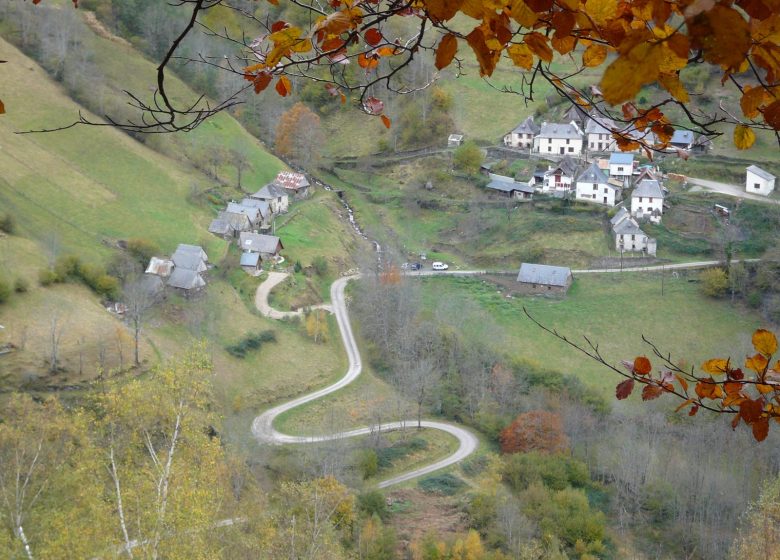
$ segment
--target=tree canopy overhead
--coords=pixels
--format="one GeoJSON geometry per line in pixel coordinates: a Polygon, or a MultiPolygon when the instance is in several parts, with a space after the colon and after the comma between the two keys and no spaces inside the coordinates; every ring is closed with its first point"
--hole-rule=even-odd
{"type": "Polygon", "coordinates": [[[593,110],[615,120],[614,135],[622,149],[665,148],[676,124],[712,137],[722,133],[721,124],[734,125],[734,144],[746,150],[755,142],[755,129],[780,131],[780,103],[778,81],[780,70],[780,0],[441,0],[331,0],[327,3],[299,0],[267,0],[276,7],[263,8],[260,0],[183,0],[176,5],[191,12],[188,21],[160,62],[156,95],[151,103],[133,97],[133,102],[144,114],[137,122],[108,124],[145,132],[189,130],[214,113],[239,103],[239,93],[214,102],[204,99],[180,108],[165,93],[164,71],[189,33],[196,28],[224,43],[224,57],[203,56],[197,61],[245,77],[245,88],[259,93],[271,87],[282,97],[291,93],[291,77],[318,82],[334,97],[356,97],[360,109],[392,125],[383,100],[390,92],[407,93],[427,87],[439,75],[417,84],[404,71],[416,57],[430,56],[439,70],[452,66],[457,74],[475,62],[482,77],[489,78],[500,64],[517,69],[521,84],[510,91],[532,100],[539,80],[547,81],[561,94],[587,111],[593,110]],[[723,105],[707,111],[691,101],[691,94],[680,77],[681,70],[704,65],[719,73],[722,85],[738,89],[739,108],[723,105]],[[211,10],[228,10],[236,25],[220,28],[204,23],[211,10]],[[587,68],[603,68],[601,79],[583,87],[581,77],[587,68]],[[664,93],[648,103],[639,93],[646,86],[658,86],[664,93]],[[563,56],[575,66],[555,64],[563,56]],[[685,116],[673,123],[669,113],[685,116]]]}

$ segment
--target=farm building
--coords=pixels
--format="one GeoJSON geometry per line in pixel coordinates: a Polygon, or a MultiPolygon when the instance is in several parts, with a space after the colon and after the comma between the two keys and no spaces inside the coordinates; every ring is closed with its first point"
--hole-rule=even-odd
{"type": "Polygon", "coordinates": [[[262,201],[268,204],[271,212],[275,214],[284,213],[288,212],[289,200],[289,195],[283,188],[271,183],[266,185],[258,191],[250,196],[250,199],[262,201]]]}
{"type": "Polygon", "coordinates": [[[570,268],[538,264],[526,263],[522,263],[517,277],[518,287],[517,291],[521,293],[530,294],[565,294],[571,285],[573,278],[570,268]]]}
{"type": "Polygon", "coordinates": [[[290,194],[298,199],[307,197],[309,193],[310,184],[305,175],[301,173],[286,171],[280,171],[272,183],[278,187],[284,189],[290,194]]]}
{"type": "Polygon", "coordinates": [[[746,192],[768,196],[774,189],[776,176],[755,165],[752,165],[746,168],[746,192]]]}
{"type": "Polygon", "coordinates": [[[510,198],[525,199],[532,198],[535,189],[527,183],[517,181],[510,177],[494,174],[489,174],[490,181],[486,186],[487,189],[501,194],[510,198]]]}
{"type": "Polygon", "coordinates": [[[531,148],[533,145],[533,139],[540,129],[534,122],[533,116],[529,116],[521,123],[511,131],[504,136],[504,143],[506,146],[520,148],[531,148]]]}
{"type": "Polygon", "coordinates": [[[262,259],[269,259],[278,256],[283,247],[282,243],[279,237],[275,236],[246,232],[242,232],[239,238],[239,247],[245,252],[259,253],[262,259]]]}

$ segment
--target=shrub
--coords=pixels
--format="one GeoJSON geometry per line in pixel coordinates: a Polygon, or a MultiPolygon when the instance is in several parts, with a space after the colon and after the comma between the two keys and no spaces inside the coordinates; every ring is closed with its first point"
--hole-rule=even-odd
{"type": "Polygon", "coordinates": [[[16,229],[16,224],[15,219],[12,214],[8,213],[0,216],[0,231],[10,234],[14,233],[16,229]]]}
{"type": "Polygon", "coordinates": [[[29,284],[26,279],[22,277],[17,277],[14,283],[14,291],[18,293],[26,293],[29,289],[29,284]]]}
{"type": "Polygon", "coordinates": [[[242,340],[237,343],[230,345],[225,348],[228,353],[237,358],[241,359],[245,358],[248,352],[254,350],[259,350],[264,343],[272,342],[276,342],[276,334],[272,331],[268,330],[257,333],[251,333],[245,336],[242,340]]]}
{"type": "Polygon", "coordinates": [[[294,272],[299,274],[302,269],[302,266],[299,260],[296,260],[295,264],[294,265],[294,272]]]}
{"type": "Polygon", "coordinates": [[[359,510],[370,516],[377,515],[380,519],[385,520],[389,514],[385,497],[379,490],[372,490],[359,495],[357,498],[357,503],[359,510]]]}
{"type": "Polygon", "coordinates": [[[418,485],[424,492],[440,494],[447,496],[453,495],[465,486],[465,483],[457,477],[449,473],[446,473],[425,478],[419,481],[418,485]]]}
{"type": "Polygon", "coordinates": [[[322,277],[326,275],[328,271],[328,263],[326,259],[322,256],[317,256],[312,260],[312,265],[315,271],[318,276],[322,277]]]}
{"type": "Polygon", "coordinates": [[[701,289],[704,294],[710,297],[719,297],[724,295],[729,286],[728,275],[727,277],[726,271],[721,268],[711,268],[700,273],[699,278],[701,282],[701,289]]]}
{"type": "Polygon", "coordinates": [[[453,158],[453,163],[455,168],[469,173],[477,173],[484,160],[484,156],[482,151],[474,141],[469,140],[465,142],[454,151],[453,158]]]}
{"type": "Polygon", "coordinates": [[[12,292],[11,286],[9,282],[4,279],[0,278],[0,303],[6,302],[9,298],[12,292]]]}
{"type": "Polygon", "coordinates": [[[372,449],[365,449],[360,451],[357,462],[357,466],[364,480],[376,475],[378,471],[378,460],[377,453],[372,449]]]}
{"type": "Polygon", "coordinates": [[[43,269],[39,271],[39,282],[41,286],[50,286],[50,285],[61,281],[59,277],[55,271],[51,269],[43,269]]]}
{"type": "Polygon", "coordinates": [[[132,238],[127,241],[127,251],[136,261],[145,266],[153,256],[160,254],[160,248],[156,243],[148,239],[140,238],[132,238]]]}

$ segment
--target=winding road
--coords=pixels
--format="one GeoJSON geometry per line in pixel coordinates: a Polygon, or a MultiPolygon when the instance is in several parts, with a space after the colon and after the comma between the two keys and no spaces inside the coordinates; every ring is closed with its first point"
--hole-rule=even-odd
{"type": "MultiPolygon", "coordinates": [[[[348,358],[348,368],[345,375],[334,384],[269,409],[255,418],[252,424],[252,434],[259,442],[267,444],[298,444],[328,441],[372,434],[380,430],[385,432],[417,426],[416,420],[410,420],[360,428],[328,435],[312,436],[298,436],[281,433],[273,427],[274,420],[283,413],[342,389],[357,379],[362,371],[362,361],[348,316],[344,292],[348,282],[360,276],[356,275],[338,279],[331,285],[331,307],[336,317],[342,339],[348,358]]],[[[423,420],[420,425],[425,428],[437,429],[449,433],[458,439],[459,446],[455,453],[431,464],[382,481],[378,485],[379,489],[419,477],[462,461],[477,449],[479,441],[472,432],[460,426],[444,422],[423,420]]],[[[256,294],[256,304],[260,313],[273,318],[281,318],[288,315],[273,309],[267,304],[267,298],[270,288],[284,280],[284,275],[270,276],[259,288],[256,294]]]]}

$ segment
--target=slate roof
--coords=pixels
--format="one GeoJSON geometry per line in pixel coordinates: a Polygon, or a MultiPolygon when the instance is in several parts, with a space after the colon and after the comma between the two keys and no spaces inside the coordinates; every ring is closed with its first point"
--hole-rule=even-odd
{"type": "Polygon", "coordinates": [[[200,288],[206,285],[205,281],[197,271],[183,268],[176,267],[166,283],[169,286],[186,290],[191,290],[200,288]]]}
{"type": "Polygon", "coordinates": [[[201,247],[190,245],[180,244],[177,249],[173,254],[171,258],[175,266],[174,272],[180,269],[185,269],[198,272],[202,272],[207,270],[207,258],[206,254],[201,247]]]}
{"type": "Polygon", "coordinates": [[[629,217],[629,218],[623,220],[613,226],[613,232],[617,235],[645,235],[641,229],[638,224],[633,218],[629,217]]]}
{"type": "Polygon", "coordinates": [[[655,180],[646,179],[639,182],[632,194],[632,198],[637,197],[646,197],[663,198],[664,194],[659,182],[655,180]]]}
{"type": "Polygon", "coordinates": [[[687,146],[693,144],[694,140],[694,133],[689,130],[675,130],[670,140],[670,144],[677,145],[683,145],[687,146]]]}
{"type": "Polygon", "coordinates": [[[536,190],[527,183],[515,181],[513,178],[495,174],[490,174],[489,176],[491,180],[486,186],[486,188],[510,193],[513,191],[518,191],[526,193],[532,193],[536,190]]]}
{"type": "Polygon", "coordinates": [[[227,220],[223,218],[215,218],[209,226],[208,231],[213,234],[220,235],[226,235],[230,233],[233,229],[227,220]]]}
{"type": "Polygon", "coordinates": [[[252,252],[245,252],[241,254],[240,262],[240,266],[257,267],[260,260],[260,253],[252,252]]]}
{"type": "Polygon", "coordinates": [[[614,121],[610,118],[599,115],[592,115],[588,117],[585,127],[585,132],[589,134],[612,134],[612,129],[615,125],[614,121]]]}
{"type": "Polygon", "coordinates": [[[557,166],[545,173],[546,175],[550,174],[554,174],[555,171],[559,169],[567,176],[574,177],[578,168],[578,164],[576,160],[567,155],[566,155],[559,161],[557,166]]]}
{"type": "Polygon", "coordinates": [[[309,186],[310,184],[304,174],[288,171],[280,171],[273,182],[273,184],[283,188],[296,191],[309,186]]]}
{"type": "Polygon", "coordinates": [[[568,281],[571,276],[571,270],[567,267],[562,267],[539,264],[522,263],[517,278],[517,282],[526,283],[548,285],[564,287],[568,285],[568,281]]]}
{"type": "Polygon", "coordinates": [[[517,134],[536,134],[540,131],[540,127],[535,124],[534,121],[533,116],[528,116],[525,120],[516,126],[511,132],[517,134]]]}
{"type": "Polygon", "coordinates": [[[597,163],[593,162],[577,179],[578,182],[590,183],[607,184],[608,180],[603,171],[599,168],[597,163]]]}
{"type": "Polygon", "coordinates": [[[746,171],[751,172],[765,180],[770,181],[775,179],[776,177],[770,173],[759,167],[755,165],[752,165],[748,167],[747,166],[746,171]]]}
{"type": "Polygon", "coordinates": [[[610,154],[609,163],[611,165],[633,165],[634,158],[634,154],[618,152],[614,152],[610,154]]]}
{"type": "Polygon", "coordinates": [[[626,218],[630,217],[630,213],[625,207],[621,206],[617,212],[610,220],[611,225],[614,226],[626,218]]]}
{"type": "Polygon", "coordinates": [[[277,252],[277,247],[281,245],[280,237],[261,234],[246,232],[240,233],[239,246],[242,250],[263,253],[268,253],[273,254],[277,252]]]}
{"type": "Polygon", "coordinates": [[[276,185],[272,183],[266,185],[259,190],[255,193],[251,195],[251,199],[264,200],[270,200],[282,197],[288,196],[287,192],[283,188],[276,185]]]}
{"type": "Polygon", "coordinates": [[[270,206],[268,202],[264,200],[260,200],[249,198],[244,198],[241,202],[242,206],[249,208],[257,209],[263,218],[267,218],[270,213],[270,206]]]}
{"type": "MultiPolygon", "coordinates": [[[[248,206],[241,203],[229,202],[226,209],[227,213],[243,214],[247,216],[250,220],[253,224],[257,219],[260,213],[259,209],[255,206],[248,206]]],[[[257,202],[262,202],[260,201],[254,201],[257,202]]]]}
{"type": "Polygon", "coordinates": [[[239,213],[224,211],[218,213],[217,220],[224,220],[234,231],[245,231],[251,227],[251,222],[249,216],[244,213],[239,213]]]}
{"type": "Polygon", "coordinates": [[[173,261],[166,259],[161,259],[156,257],[152,257],[145,273],[157,275],[162,277],[166,277],[170,275],[174,267],[173,261]]]}
{"type": "Polygon", "coordinates": [[[573,103],[564,115],[564,119],[568,121],[573,121],[581,123],[585,120],[588,116],[584,109],[579,106],[573,103]]]}
{"type": "Polygon", "coordinates": [[[568,139],[581,139],[581,133],[579,129],[575,124],[569,123],[546,123],[546,122],[541,125],[540,131],[537,136],[541,138],[568,139]]]}

